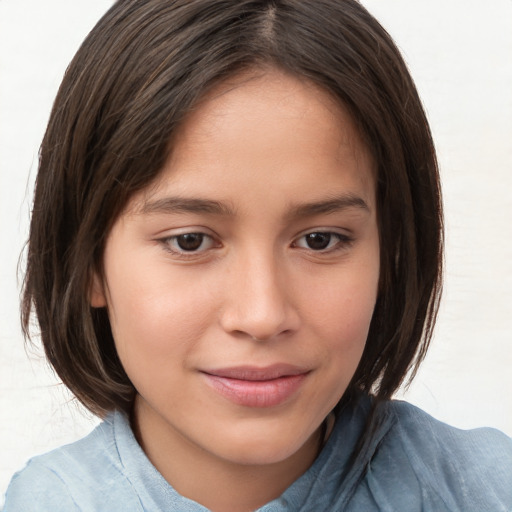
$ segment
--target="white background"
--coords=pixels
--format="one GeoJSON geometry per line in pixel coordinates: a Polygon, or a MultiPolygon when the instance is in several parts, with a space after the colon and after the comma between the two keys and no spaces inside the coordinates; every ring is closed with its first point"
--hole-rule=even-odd
{"type": "MultiPolygon", "coordinates": [[[[512,29],[512,0],[366,0],[362,1],[390,32],[404,53],[427,110],[439,154],[445,198],[447,231],[446,282],[443,305],[432,349],[418,377],[404,397],[442,420],[462,428],[491,425],[512,435],[512,29]]],[[[83,38],[112,2],[103,0],[0,0],[0,497],[13,473],[28,457],[73,440],[89,431],[96,420],[73,404],[70,397],[46,367],[39,348],[25,350],[19,326],[17,264],[27,233],[32,189],[37,167],[37,153],[53,99],[64,71],[83,38]]]]}

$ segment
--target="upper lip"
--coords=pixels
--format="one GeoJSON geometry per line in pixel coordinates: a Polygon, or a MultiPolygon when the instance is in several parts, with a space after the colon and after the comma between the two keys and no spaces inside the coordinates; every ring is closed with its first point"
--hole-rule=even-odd
{"type": "Polygon", "coordinates": [[[303,367],[288,364],[278,363],[266,367],[246,366],[240,366],[207,370],[203,370],[203,373],[217,377],[251,381],[260,381],[271,380],[284,377],[293,376],[309,373],[310,370],[303,367]]]}

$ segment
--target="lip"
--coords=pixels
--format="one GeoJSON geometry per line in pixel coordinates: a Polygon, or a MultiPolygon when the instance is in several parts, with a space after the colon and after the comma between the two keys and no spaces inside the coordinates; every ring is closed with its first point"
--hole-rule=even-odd
{"type": "Polygon", "coordinates": [[[265,367],[242,366],[202,371],[206,381],[214,390],[235,404],[248,407],[263,408],[272,407],[282,404],[292,397],[300,389],[310,370],[287,364],[276,364],[265,367]]]}

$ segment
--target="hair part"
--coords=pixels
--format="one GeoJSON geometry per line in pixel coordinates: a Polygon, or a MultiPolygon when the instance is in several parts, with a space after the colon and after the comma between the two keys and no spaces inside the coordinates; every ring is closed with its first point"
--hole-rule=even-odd
{"type": "Polygon", "coordinates": [[[109,230],[133,195],[154,182],[172,149],[172,139],[184,118],[208,91],[228,78],[248,70],[270,66],[317,84],[348,108],[377,166],[377,201],[381,257],[379,293],[364,353],[345,397],[361,391],[373,394],[377,401],[390,398],[408,374],[412,377],[426,353],[436,318],[441,289],[442,265],[442,208],[437,164],[430,129],[413,82],[393,40],[373,17],[355,0],[118,0],[87,37],[68,68],[55,101],[41,149],[28,246],[28,255],[22,306],[22,323],[26,336],[30,337],[30,317],[35,309],[46,354],[53,368],[82,404],[99,417],[114,409],[130,410],[135,391],[118,358],[105,308],[91,308],[89,300],[92,277],[102,274],[102,257],[109,230]]]}

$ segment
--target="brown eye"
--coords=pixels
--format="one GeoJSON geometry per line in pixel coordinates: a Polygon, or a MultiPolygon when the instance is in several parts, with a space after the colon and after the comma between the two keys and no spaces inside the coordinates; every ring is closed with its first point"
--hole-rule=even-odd
{"type": "Polygon", "coordinates": [[[316,252],[329,253],[333,251],[344,249],[351,245],[354,240],[350,237],[340,233],[329,231],[313,231],[302,236],[294,242],[294,246],[303,249],[307,249],[316,252]]]}
{"type": "Polygon", "coordinates": [[[315,250],[323,250],[327,248],[331,242],[332,234],[328,232],[317,232],[315,233],[311,233],[305,236],[304,238],[308,248],[315,250]]]}
{"type": "Polygon", "coordinates": [[[184,258],[189,257],[199,257],[207,253],[212,249],[221,247],[222,245],[219,241],[208,234],[200,232],[189,232],[166,237],[158,240],[162,245],[165,250],[175,256],[184,258]]]}
{"type": "Polygon", "coordinates": [[[196,251],[201,248],[205,237],[203,233],[187,233],[175,237],[176,243],[180,250],[187,251],[196,251]]]}

